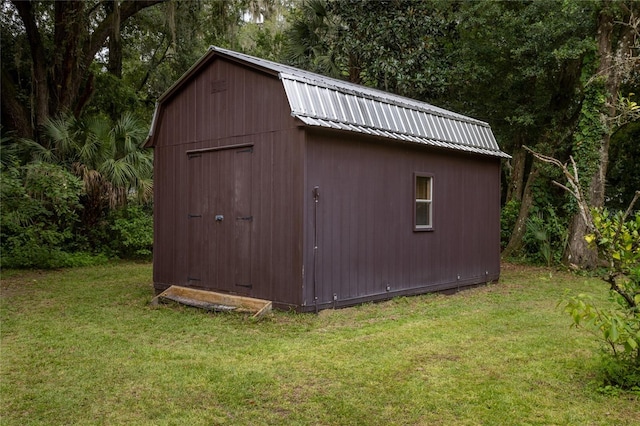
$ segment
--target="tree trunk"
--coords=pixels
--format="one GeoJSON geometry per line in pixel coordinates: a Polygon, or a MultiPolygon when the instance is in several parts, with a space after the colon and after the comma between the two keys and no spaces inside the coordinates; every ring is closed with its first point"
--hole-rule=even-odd
{"type": "Polygon", "coordinates": [[[519,213],[515,226],[509,241],[502,253],[502,257],[509,257],[522,248],[523,242],[523,238],[526,232],[528,216],[533,203],[532,186],[539,173],[539,169],[534,164],[527,178],[527,181],[522,195],[519,213]]]}
{"type": "Polygon", "coordinates": [[[525,183],[525,170],[527,153],[520,145],[513,154],[511,162],[509,183],[507,189],[506,202],[514,200],[519,202],[522,201],[523,193],[523,187],[525,183]]]}
{"type": "Polygon", "coordinates": [[[579,266],[583,268],[594,268],[597,264],[597,252],[588,246],[585,237],[589,232],[588,227],[580,213],[575,213],[569,226],[568,232],[569,238],[564,256],[564,261],[566,264],[579,266]]]}
{"type": "MultiPolygon", "coordinates": [[[[24,110],[28,115],[19,121],[31,123],[32,130],[28,133],[34,136],[37,134],[37,130],[45,121],[49,114],[49,101],[50,101],[46,67],[47,61],[45,56],[44,47],[36,22],[35,14],[31,2],[13,2],[25,26],[26,33],[30,48],[32,60],[32,111],[25,109],[24,110]]],[[[19,134],[16,136],[28,137],[28,135],[19,134]]]]}
{"type": "MultiPolygon", "coordinates": [[[[593,124],[601,126],[602,132],[597,147],[597,163],[595,171],[589,179],[588,193],[590,207],[600,208],[604,206],[605,196],[605,181],[608,165],[610,140],[613,129],[613,119],[616,114],[615,103],[627,62],[636,58],[632,49],[635,35],[633,26],[637,4],[631,1],[627,8],[626,3],[612,4],[611,0],[606,0],[598,16],[597,29],[597,53],[599,62],[596,77],[603,79],[606,101],[600,110],[600,122],[593,124]],[[625,6],[626,17],[629,21],[629,25],[622,25],[616,41],[614,38],[616,19],[613,8],[620,5],[625,6]]],[[[587,268],[593,268],[597,266],[597,255],[595,250],[588,247],[584,237],[590,232],[588,228],[580,214],[576,213],[573,217],[569,231],[569,242],[564,257],[565,261],[587,268]]]]}
{"type": "Polygon", "coordinates": [[[57,1],[55,5],[55,19],[54,44],[56,48],[53,64],[53,79],[51,88],[54,96],[54,113],[72,110],[81,85],[87,73],[86,70],[80,68],[78,62],[81,51],[79,45],[89,37],[87,25],[83,23],[85,3],[81,1],[57,1]]]}
{"type": "Polygon", "coordinates": [[[113,15],[113,24],[112,33],[109,37],[109,58],[108,69],[110,73],[119,78],[122,78],[122,49],[120,29],[121,22],[120,21],[120,8],[117,0],[115,0],[107,4],[113,15]]]}

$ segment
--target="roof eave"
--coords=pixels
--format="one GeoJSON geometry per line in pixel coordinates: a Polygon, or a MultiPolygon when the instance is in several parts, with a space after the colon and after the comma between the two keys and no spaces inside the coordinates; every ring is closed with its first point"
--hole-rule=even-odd
{"type": "Polygon", "coordinates": [[[159,100],[155,104],[151,125],[149,129],[149,133],[143,144],[143,148],[152,148],[155,144],[155,128],[157,124],[157,119],[159,108],[159,100]]]}
{"type": "Polygon", "coordinates": [[[414,145],[439,149],[443,149],[456,152],[505,159],[509,159],[512,157],[500,150],[495,150],[487,148],[474,147],[447,141],[438,141],[434,139],[388,131],[381,129],[367,129],[363,126],[349,125],[343,125],[326,120],[306,116],[293,113],[292,114],[302,126],[311,129],[322,129],[340,132],[358,133],[388,140],[394,140],[400,142],[409,143],[414,145]]]}

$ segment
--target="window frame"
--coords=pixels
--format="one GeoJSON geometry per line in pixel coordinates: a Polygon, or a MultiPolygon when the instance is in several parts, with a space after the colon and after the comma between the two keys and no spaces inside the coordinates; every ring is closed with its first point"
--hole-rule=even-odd
{"type": "Polygon", "coordinates": [[[434,211],[433,207],[434,199],[434,173],[416,172],[413,175],[413,193],[412,197],[413,209],[413,228],[414,232],[434,231],[434,211]],[[429,206],[429,215],[430,223],[427,225],[418,224],[417,221],[418,217],[417,212],[418,203],[427,203],[429,206]],[[428,178],[430,187],[429,189],[430,199],[417,199],[418,183],[418,178],[428,178]]]}

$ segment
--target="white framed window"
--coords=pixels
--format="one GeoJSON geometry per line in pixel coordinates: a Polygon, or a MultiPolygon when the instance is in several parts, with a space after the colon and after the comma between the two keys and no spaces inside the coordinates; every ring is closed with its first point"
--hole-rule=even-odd
{"type": "Polygon", "coordinates": [[[433,175],[422,173],[414,173],[414,193],[415,197],[414,220],[414,230],[417,231],[433,230],[433,175]]]}

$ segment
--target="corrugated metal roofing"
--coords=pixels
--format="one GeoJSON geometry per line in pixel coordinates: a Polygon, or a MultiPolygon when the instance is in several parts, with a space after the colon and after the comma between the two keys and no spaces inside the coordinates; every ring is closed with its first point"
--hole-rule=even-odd
{"type": "Polygon", "coordinates": [[[446,115],[427,110],[417,105],[409,106],[369,97],[354,93],[345,93],[340,90],[302,82],[287,74],[280,74],[292,109],[292,114],[308,125],[332,128],[369,134],[411,142],[489,155],[509,157],[501,152],[489,126],[479,121],[452,115],[446,115]]]}
{"type": "MultiPolygon", "coordinates": [[[[505,158],[511,157],[500,150],[490,127],[487,123],[419,101],[344,81],[327,77],[282,64],[217,47],[211,46],[210,51],[229,57],[278,75],[282,82],[291,108],[291,114],[307,125],[362,133],[391,138],[403,141],[505,158]]],[[[182,79],[166,92],[171,93],[179,84],[182,79]]]]}

